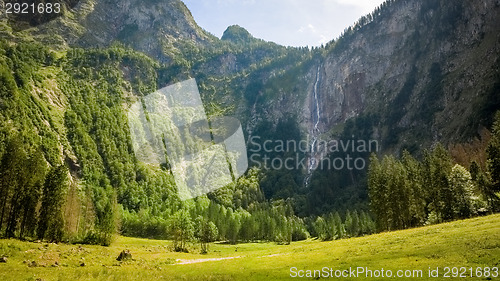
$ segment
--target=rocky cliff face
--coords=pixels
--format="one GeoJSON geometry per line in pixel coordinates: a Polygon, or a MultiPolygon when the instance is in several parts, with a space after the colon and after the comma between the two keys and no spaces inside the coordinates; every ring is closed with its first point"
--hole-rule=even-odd
{"type": "Polygon", "coordinates": [[[107,1],[81,0],[74,8],[67,12],[65,16],[39,27],[35,32],[42,40],[52,41],[48,37],[56,35],[61,37],[61,42],[71,46],[90,47],[106,47],[115,42],[120,42],[147,54],[161,62],[171,62],[175,56],[182,56],[183,48],[191,47],[188,44],[199,45],[205,45],[217,39],[205,32],[197,25],[188,9],[180,0],[146,1],[129,0],[125,1],[107,1]]]}
{"type": "MultiPolygon", "coordinates": [[[[382,133],[381,138],[390,146],[400,147],[416,145],[420,147],[435,141],[451,142],[467,140],[489,121],[491,112],[480,112],[482,108],[499,106],[498,99],[491,100],[495,90],[493,86],[498,80],[500,45],[500,6],[498,1],[464,1],[449,3],[442,1],[432,3],[416,1],[397,1],[386,6],[381,14],[375,13],[371,19],[347,32],[345,37],[327,47],[328,53],[310,69],[310,74],[318,71],[321,78],[318,84],[319,109],[321,113],[319,125],[320,132],[324,133],[351,118],[364,114],[378,115],[377,125],[382,133]],[[399,137],[397,141],[388,140],[395,134],[399,137]],[[414,133],[422,133],[417,138],[414,133]]],[[[309,128],[314,125],[311,110],[314,106],[314,79],[309,79],[308,96],[304,105],[304,119],[309,119],[309,128]]]]}

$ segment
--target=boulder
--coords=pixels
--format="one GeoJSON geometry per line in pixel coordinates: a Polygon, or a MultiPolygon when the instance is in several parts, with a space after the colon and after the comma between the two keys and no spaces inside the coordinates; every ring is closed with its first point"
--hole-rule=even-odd
{"type": "Polygon", "coordinates": [[[123,250],[119,255],[116,260],[118,261],[122,261],[131,260],[132,258],[132,256],[129,250],[123,250]]]}

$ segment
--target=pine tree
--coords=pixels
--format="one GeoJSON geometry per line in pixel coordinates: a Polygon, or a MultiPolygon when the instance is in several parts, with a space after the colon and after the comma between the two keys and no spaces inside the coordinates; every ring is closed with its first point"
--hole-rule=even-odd
{"type": "Polygon", "coordinates": [[[362,235],[375,233],[374,232],[375,230],[375,224],[371,218],[366,212],[362,211],[361,212],[360,220],[361,222],[361,233],[362,235]]]}
{"type": "MultiPolygon", "coordinates": [[[[4,224],[8,219],[11,200],[14,198],[16,192],[20,189],[21,180],[28,175],[24,175],[25,169],[25,162],[27,158],[27,155],[25,151],[20,137],[16,135],[8,141],[6,151],[2,157],[0,164],[0,232],[2,229],[4,224]]],[[[7,236],[15,236],[11,228],[7,236]]]]}
{"type": "Polygon", "coordinates": [[[474,160],[470,163],[469,170],[470,174],[473,181],[477,182],[479,175],[481,171],[481,168],[480,168],[478,163],[474,160]]]}
{"type": "Polygon", "coordinates": [[[479,191],[484,201],[484,206],[480,206],[477,211],[484,214],[489,211],[494,211],[499,209],[500,202],[499,198],[491,188],[491,183],[488,176],[483,172],[481,168],[477,163],[478,162],[472,161],[471,165],[469,170],[471,175],[472,181],[479,191]]]}
{"type": "Polygon", "coordinates": [[[488,177],[480,178],[480,188],[485,191],[483,192],[487,198],[488,204],[492,211],[500,211],[500,111],[498,111],[495,116],[494,123],[492,129],[492,136],[489,143],[486,151],[487,155],[487,173],[488,177]]]}
{"type": "Polygon", "coordinates": [[[345,237],[345,231],[344,226],[342,222],[342,220],[338,212],[335,212],[334,216],[333,214],[333,219],[335,227],[335,233],[333,239],[341,239],[345,237]]]}
{"type": "Polygon", "coordinates": [[[39,148],[30,157],[26,166],[29,171],[31,171],[31,175],[25,182],[26,187],[21,199],[22,213],[20,224],[20,233],[19,235],[22,239],[26,236],[33,236],[35,232],[37,221],[37,214],[36,210],[42,190],[47,167],[43,154],[39,148]]]}
{"type": "Polygon", "coordinates": [[[352,215],[352,219],[351,234],[354,237],[356,237],[360,235],[360,228],[361,230],[360,223],[360,218],[358,214],[357,210],[355,210],[352,215]]]}
{"type": "Polygon", "coordinates": [[[42,202],[38,225],[37,234],[39,239],[47,239],[56,242],[63,240],[64,230],[64,224],[62,207],[64,203],[64,198],[68,185],[69,180],[68,177],[68,168],[63,164],[51,168],[47,175],[43,189],[42,202]]]}
{"type": "Polygon", "coordinates": [[[386,173],[388,198],[388,220],[387,224],[390,230],[397,229],[402,229],[406,227],[409,220],[409,216],[407,207],[408,197],[408,189],[406,183],[406,172],[401,163],[392,156],[384,156],[382,167],[386,173]]]}
{"type": "Polygon", "coordinates": [[[336,229],[336,228],[334,220],[334,214],[332,213],[328,213],[323,216],[324,219],[326,224],[326,239],[329,240],[334,240],[336,229]]]}
{"type": "Polygon", "coordinates": [[[216,237],[217,239],[218,231],[216,225],[212,222],[205,219],[201,216],[198,216],[195,221],[195,237],[199,240],[201,247],[201,252],[204,254],[208,252],[209,248],[209,243],[215,241],[216,237]]]}
{"type": "Polygon", "coordinates": [[[348,236],[349,237],[353,237],[353,218],[352,218],[350,210],[348,209],[346,213],[345,221],[344,221],[346,232],[348,236]]]}
{"type": "Polygon", "coordinates": [[[240,239],[247,241],[250,241],[254,239],[256,234],[255,233],[256,227],[254,217],[255,216],[249,215],[245,216],[243,216],[241,220],[241,226],[239,235],[240,239]]]}
{"type": "Polygon", "coordinates": [[[28,176],[29,171],[26,166],[28,161],[28,157],[22,148],[20,148],[17,161],[14,161],[15,165],[17,166],[15,170],[11,171],[16,175],[10,174],[11,175],[8,179],[12,180],[13,185],[10,190],[11,194],[10,200],[8,200],[9,206],[6,210],[7,221],[6,234],[7,237],[15,237],[21,213],[22,207],[22,200],[25,195],[29,193],[29,186],[27,186],[27,181],[30,177],[28,176]]]}
{"type": "Polygon", "coordinates": [[[387,182],[384,171],[378,158],[376,154],[372,153],[370,157],[370,162],[368,174],[368,185],[369,191],[370,205],[371,209],[375,215],[376,219],[376,224],[380,230],[384,230],[388,228],[387,224],[388,220],[388,211],[387,186],[387,182]]]}
{"type": "Polygon", "coordinates": [[[498,111],[495,116],[494,123],[492,129],[492,136],[489,144],[487,148],[487,164],[488,172],[490,176],[491,180],[491,189],[495,192],[500,192],[500,111],[498,111]]]}
{"type": "Polygon", "coordinates": [[[99,222],[97,223],[97,227],[99,231],[98,240],[96,242],[104,246],[108,246],[111,244],[113,235],[116,233],[117,215],[118,210],[117,209],[116,197],[116,193],[110,186],[107,193],[110,194],[107,199],[103,210],[104,210],[100,216],[99,222]]]}
{"type": "Polygon", "coordinates": [[[227,225],[226,236],[226,237],[229,241],[232,244],[236,244],[237,240],[238,240],[238,236],[241,225],[240,220],[238,214],[234,212],[231,208],[228,208],[225,221],[227,225]]]}
{"type": "Polygon", "coordinates": [[[326,240],[327,238],[327,229],[326,231],[327,226],[325,220],[320,216],[318,216],[315,221],[314,224],[314,230],[316,234],[317,237],[322,240],[326,240]]]}
{"type": "Polygon", "coordinates": [[[426,213],[425,211],[426,205],[423,187],[423,183],[422,172],[421,164],[411,156],[409,152],[405,150],[403,153],[401,161],[406,171],[406,186],[408,194],[406,205],[407,206],[408,214],[407,222],[409,227],[413,227],[423,225],[426,219],[426,213]]]}
{"type": "Polygon", "coordinates": [[[453,200],[453,195],[448,182],[448,176],[451,171],[452,165],[451,157],[442,145],[438,143],[431,153],[425,152],[424,165],[424,186],[426,186],[426,199],[428,212],[428,216],[432,214],[434,222],[440,222],[443,220],[450,220],[453,216],[453,208],[451,204],[453,200]]]}

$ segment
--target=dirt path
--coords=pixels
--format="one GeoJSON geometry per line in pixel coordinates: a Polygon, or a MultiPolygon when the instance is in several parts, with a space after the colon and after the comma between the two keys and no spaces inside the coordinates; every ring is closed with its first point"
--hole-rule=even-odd
{"type": "Polygon", "coordinates": [[[272,254],[264,256],[261,256],[257,258],[273,257],[283,255],[282,253],[278,253],[276,254],[272,254]]]}
{"type": "MultiPolygon", "coordinates": [[[[177,259],[175,264],[173,265],[179,265],[190,264],[206,262],[217,261],[234,259],[238,258],[242,258],[242,256],[235,256],[231,257],[212,258],[198,259],[177,259]]],[[[278,256],[283,254],[273,254],[269,255],[256,257],[258,258],[273,257],[278,256]]]]}
{"type": "Polygon", "coordinates": [[[177,265],[188,264],[199,263],[213,261],[228,260],[230,259],[241,258],[241,256],[237,256],[233,257],[228,257],[214,258],[196,259],[177,259],[175,264],[177,265]]]}

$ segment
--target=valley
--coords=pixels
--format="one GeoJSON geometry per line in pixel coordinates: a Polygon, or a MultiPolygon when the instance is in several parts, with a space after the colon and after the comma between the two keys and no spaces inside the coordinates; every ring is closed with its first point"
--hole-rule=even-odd
{"type": "MultiPolygon", "coordinates": [[[[171,241],[117,237],[115,242],[110,247],[29,242],[23,242],[16,240],[0,240],[0,256],[8,256],[7,263],[0,263],[0,279],[5,280],[96,280],[289,280],[294,276],[306,275],[308,271],[320,270],[324,275],[323,268],[344,271],[352,267],[357,272],[358,267],[375,271],[392,271],[395,276],[399,270],[422,271],[422,278],[406,278],[412,280],[436,280],[436,277],[429,277],[428,270],[440,268],[439,279],[443,278],[445,267],[462,267],[475,269],[490,267],[493,274],[500,265],[500,252],[499,241],[500,215],[476,218],[437,225],[328,242],[313,240],[294,242],[289,245],[277,245],[273,243],[246,243],[235,245],[217,243],[211,244],[209,253],[201,256],[197,244],[190,245],[190,253],[176,253],[170,251],[171,241]],[[125,249],[131,250],[132,260],[116,262],[117,255],[125,249]]],[[[374,280],[366,277],[366,272],[355,276],[347,276],[344,280],[374,280]]],[[[494,280],[499,277],[468,278],[475,280],[494,280]]],[[[453,278],[451,271],[449,280],[464,280],[459,277],[453,278]]],[[[395,277],[377,279],[379,280],[391,280],[395,277]]]]}
{"type": "MultiPolygon", "coordinates": [[[[0,259],[0,280],[63,280],[74,279],[117,280],[277,280],[316,274],[326,266],[329,273],[360,267],[364,270],[423,270],[422,280],[431,280],[429,268],[459,267],[474,270],[499,266],[500,182],[500,1],[387,0],[320,47],[289,47],[258,39],[242,26],[230,25],[219,39],[199,26],[181,0],[61,0],[62,13],[48,16],[0,15],[0,259]],[[116,257],[128,248],[133,259],[119,262],[116,257]],[[210,127],[231,116],[234,126],[210,127]],[[195,182],[200,192],[180,194],[195,182]],[[176,91],[184,81],[190,82],[187,92],[176,91]],[[230,134],[237,131],[238,141],[231,142],[230,134]],[[204,150],[219,143],[218,150],[204,150]]],[[[371,279],[348,276],[347,280],[371,279]]]]}

